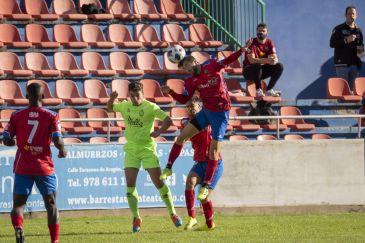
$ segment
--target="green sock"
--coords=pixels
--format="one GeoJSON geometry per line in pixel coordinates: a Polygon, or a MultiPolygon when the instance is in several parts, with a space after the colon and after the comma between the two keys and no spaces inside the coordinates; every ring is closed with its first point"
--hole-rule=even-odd
{"type": "Polygon", "coordinates": [[[136,187],[127,187],[127,193],[126,193],[129,206],[130,209],[134,218],[140,218],[139,212],[138,209],[138,193],[136,187]]]}
{"type": "Polygon", "coordinates": [[[168,210],[170,214],[171,215],[176,213],[174,206],[171,192],[168,186],[164,184],[161,188],[158,189],[160,193],[160,195],[168,210]]]}

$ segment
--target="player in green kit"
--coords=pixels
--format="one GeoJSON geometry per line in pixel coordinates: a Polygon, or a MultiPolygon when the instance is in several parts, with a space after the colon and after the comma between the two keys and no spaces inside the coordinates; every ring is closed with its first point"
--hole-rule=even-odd
{"type": "Polygon", "coordinates": [[[156,144],[153,138],[157,137],[168,129],[172,122],[171,118],[155,104],[144,99],[143,90],[143,85],[139,82],[131,82],[128,87],[130,101],[117,102],[118,93],[115,91],[110,94],[110,98],[107,104],[108,111],[120,112],[125,122],[125,135],[127,142],[124,147],[125,157],[125,162],[124,167],[127,185],[127,197],[129,206],[133,216],[133,226],[132,231],[136,233],[140,231],[142,221],[138,209],[138,195],[136,187],[136,181],[139,170],[141,166],[148,172],[154,184],[158,190],[163,201],[167,207],[175,227],[179,227],[183,224],[181,218],[176,214],[170,189],[163,181],[159,179],[161,174],[161,170],[156,150],[156,144]],[[158,130],[154,131],[154,122],[156,118],[163,121],[162,125],[158,130]]]}

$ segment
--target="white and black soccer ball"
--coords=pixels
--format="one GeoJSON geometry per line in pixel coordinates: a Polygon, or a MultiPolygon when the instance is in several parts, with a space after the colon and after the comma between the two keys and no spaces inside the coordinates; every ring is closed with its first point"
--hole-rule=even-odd
{"type": "Polygon", "coordinates": [[[182,46],[178,45],[174,45],[170,47],[169,47],[167,51],[167,56],[169,61],[176,64],[180,62],[185,56],[186,54],[185,50],[182,46]]]}

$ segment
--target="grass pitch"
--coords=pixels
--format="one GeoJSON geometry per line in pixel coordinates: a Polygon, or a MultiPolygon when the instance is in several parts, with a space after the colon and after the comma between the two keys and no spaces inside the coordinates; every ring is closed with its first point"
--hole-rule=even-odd
{"type": "MultiPolygon", "coordinates": [[[[126,216],[82,217],[61,217],[60,243],[78,243],[95,242],[99,243],[120,242],[214,242],[315,242],[365,242],[365,213],[333,213],[329,214],[295,214],[245,215],[239,214],[231,215],[215,214],[216,230],[209,232],[184,231],[183,227],[176,229],[168,217],[160,216],[143,216],[142,232],[135,234],[131,234],[131,218],[126,216]]],[[[24,226],[27,243],[48,243],[50,240],[45,218],[25,219],[24,226]]],[[[0,217],[0,243],[15,242],[10,220],[5,217],[0,217]]],[[[200,225],[205,222],[203,216],[199,214],[198,219],[200,225]]],[[[185,223],[188,218],[184,217],[185,223]]]]}

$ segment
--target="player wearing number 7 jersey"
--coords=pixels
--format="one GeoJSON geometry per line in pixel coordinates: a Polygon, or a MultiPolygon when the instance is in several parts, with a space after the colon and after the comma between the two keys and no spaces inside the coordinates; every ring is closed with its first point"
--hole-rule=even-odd
{"type": "Polygon", "coordinates": [[[11,212],[11,220],[14,228],[17,243],[24,242],[23,223],[23,214],[27,199],[31,192],[34,182],[42,195],[47,211],[50,236],[53,243],[58,242],[59,234],[59,216],[56,204],[56,176],[54,172],[54,165],[51,156],[50,146],[51,140],[59,151],[58,158],[64,158],[67,154],[61,136],[58,114],[49,110],[42,108],[43,89],[38,83],[32,83],[27,88],[27,97],[30,105],[26,108],[13,113],[5,129],[3,136],[3,141],[6,146],[14,146],[15,142],[14,137],[16,137],[17,150],[14,163],[14,169],[15,176],[13,194],[13,208],[11,212]]]}

